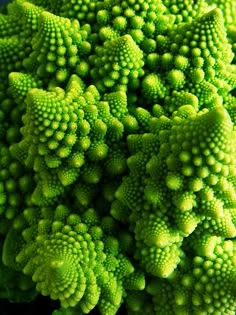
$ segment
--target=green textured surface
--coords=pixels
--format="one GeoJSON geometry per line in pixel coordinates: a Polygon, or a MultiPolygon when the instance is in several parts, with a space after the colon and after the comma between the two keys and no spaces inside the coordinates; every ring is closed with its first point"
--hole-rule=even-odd
{"type": "Polygon", "coordinates": [[[25,315],[36,313],[42,304],[44,314],[61,315],[101,314],[154,315],[234,315],[236,306],[236,64],[236,1],[206,0],[189,1],[171,0],[69,0],[13,0],[0,10],[0,294],[0,315],[6,315],[17,311],[25,315]]]}

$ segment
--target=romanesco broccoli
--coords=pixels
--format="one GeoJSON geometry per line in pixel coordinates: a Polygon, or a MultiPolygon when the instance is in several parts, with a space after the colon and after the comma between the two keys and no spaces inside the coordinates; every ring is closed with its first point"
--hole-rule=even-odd
{"type": "Polygon", "coordinates": [[[114,315],[120,312],[130,315],[209,315],[234,315],[236,310],[236,60],[236,6],[234,0],[98,0],[11,0],[9,4],[0,8],[0,254],[0,301],[8,300],[17,303],[32,303],[40,294],[56,302],[52,315],[78,315],[89,314],[114,315]]]}

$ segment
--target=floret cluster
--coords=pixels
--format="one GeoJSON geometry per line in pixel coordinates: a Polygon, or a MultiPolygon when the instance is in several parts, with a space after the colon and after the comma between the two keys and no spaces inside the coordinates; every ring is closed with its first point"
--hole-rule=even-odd
{"type": "Polygon", "coordinates": [[[232,0],[14,0],[0,9],[0,260],[0,298],[20,303],[33,301],[40,294],[60,302],[60,308],[53,311],[53,315],[84,315],[96,310],[102,315],[116,315],[121,307],[129,315],[234,315],[236,308],[236,60],[236,2],[232,0]]]}

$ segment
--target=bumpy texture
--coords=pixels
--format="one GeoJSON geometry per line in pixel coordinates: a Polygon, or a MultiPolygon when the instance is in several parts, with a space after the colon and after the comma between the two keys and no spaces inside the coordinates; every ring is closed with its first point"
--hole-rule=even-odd
{"type": "Polygon", "coordinates": [[[130,315],[188,315],[234,315],[236,310],[236,66],[236,12],[235,1],[207,0],[188,1],[170,0],[103,0],[99,1],[89,0],[14,0],[0,10],[0,276],[0,298],[19,303],[32,302],[40,294],[57,301],[52,315],[80,315],[97,312],[102,315],[114,315],[120,312],[130,315]]]}
{"type": "Polygon", "coordinates": [[[27,208],[14,222],[4,243],[3,262],[17,270],[22,270],[24,274],[31,276],[36,285],[36,289],[44,295],[49,295],[53,299],[59,299],[63,308],[75,307],[83,313],[87,313],[97,305],[102,313],[114,314],[120,305],[125,293],[125,286],[129,288],[128,281],[134,281],[137,289],[142,289],[143,283],[141,273],[138,282],[133,277],[134,268],[126,257],[120,253],[118,241],[110,235],[108,228],[105,234],[102,228],[104,224],[104,219],[100,222],[94,209],[89,209],[80,216],[71,212],[63,205],[59,205],[54,211],[49,208],[27,208]],[[22,235],[18,242],[18,248],[12,248],[12,242],[18,233],[22,235]],[[39,218],[38,222],[34,220],[35,216],[39,218]],[[15,261],[11,258],[16,256],[15,261]]]}

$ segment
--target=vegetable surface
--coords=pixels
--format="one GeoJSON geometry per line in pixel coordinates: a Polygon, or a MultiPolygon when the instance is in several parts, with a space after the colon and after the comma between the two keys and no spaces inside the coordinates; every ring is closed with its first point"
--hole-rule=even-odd
{"type": "Polygon", "coordinates": [[[187,1],[173,0],[89,0],[13,0],[0,11],[0,294],[0,298],[20,303],[33,301],[40,294],[60,302],[60,308],[54,310],[53,315],[79,315],[92,313],[94,309],[102,315],[116,315],[121,307],[130,315],[235,314],[236,304],[236,69],[235,61],[236,43],[236,1],[208,0],[187,1]]]}

